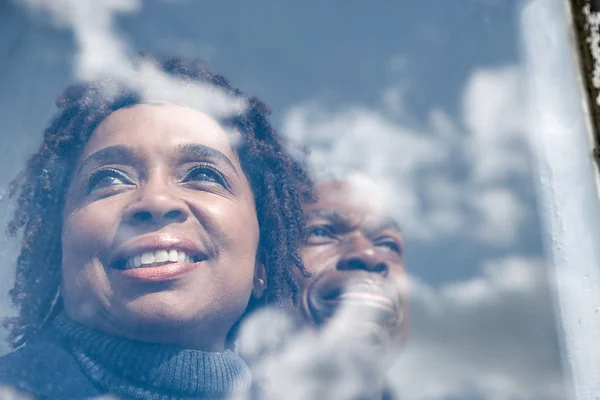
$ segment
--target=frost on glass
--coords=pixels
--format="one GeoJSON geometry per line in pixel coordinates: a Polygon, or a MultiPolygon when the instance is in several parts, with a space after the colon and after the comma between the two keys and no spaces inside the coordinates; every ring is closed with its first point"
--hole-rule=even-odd
{"type": "Polygon", "coordinates": [[[595,343],[600,330],[597,318],[600,304],[597,238],[599,233],[600,217],[598,206],[598,167],[593,157],[596,144],[597,112],[595,68],[592,54],[596,53],[597,27],[597,14],[591,11],[590,2],[557,2],[529,1],[523,8],[521,19],[530,108],[529,127],[529,141],[533,151],[540,210],[545,226],[544,232],[546,247],[550,257],[551,273],[562,336],[565,373],[571,397],[585,399],[596,398],[600,390],[596,362],[595,343]]]}

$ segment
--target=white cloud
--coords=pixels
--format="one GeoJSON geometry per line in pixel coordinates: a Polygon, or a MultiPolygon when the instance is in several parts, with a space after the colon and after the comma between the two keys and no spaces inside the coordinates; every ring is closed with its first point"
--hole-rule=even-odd
{"type": "MultiPolygon", "coordinates": [[[[311,150],[311,162],[315,171],[337,168],[362,170],[381,183],[387,193],[393,193],[393,211],[409,235],[423,239],[429,239],[460,234],[491,244],[509,245],[516,237],[520,223],[527,210],[518,194],[510,185],[510,179],[528,179],[528,156],[523,135],[524,129],[521,99],[521,73],[515,66],[475,70],[466,83],[462,97],[463,110],[461,118],[453,118],[442,110],[434,109],[430,111],[428,121],[420,126],[407,122],[413,120],[405,111],[405,83],[383,89],[380,106],[355,105],[347,108],[335,110],[328,109],[315,102],[310,102],[290,108],[284,116],[283,130],[288,136],[307,145],[311,150]],[[462,168],[467,172],[457,173],[462,168]]],[[[391,66],[400,63],[394,59],[391,66]]]]}
{"type": "MultiPolygon", "coordinates": [[[[74,57],[74,69],[76,78],[84,81],[104,78],[108,76],[115,77],[138,90],[146,100],[164,100],[182,103],[216,117],[223,117],[243,110],[247,106],[244,100],[227,94],[219,88],[196,82],[194,84],[176,79],[164,73],[150,63],[144,63],[136,67],[131,61],[136,54],[115,30],[114,21],[117,14],[138,12],[142,4],[142,0],[55,0],[51,1],[41,0],[19,0],[32,9],[41,11],[50,15],[58,26],[67,27],[72,31],[77,47],[74,57]]],[[[106,86],[107,94],[110,95],[111,86],[106,86]]]]}
{"type": "Polygon", "coordinates": [[[565,399],[560,366],[556,353],[553,331],[555,327],[544,265],[536,259],[514,257],[487,262],[484,266],[481,274],[463,282],[445,284],[437,289],[418,281],[413,281],[414,292],[411,302],[414,323],[407,348],[390,375],[402,398],[408,400],[435,399],[474,396],[486,399],[565,399]]]}
{"type": "Polygon", "coordinates": [[[421,214],[421,203],[417,193],[411,185],[411,176],[417,169],[444,162],[449,155],[444,147],[438,145],[424,132],[419,132],[401,125],[381,112],[364,107],[356,107],[330,113],[323,111],[315,103],[290,109],[286,114],[282,130],[288,135],[307,144],[310,149],[314,169],[318,171],[333,167],[338,168],[363,170],[386,188],[394,188],[389,192],[401,194],[394,196],[394,207],[404,223],[410,225],[410,229],[423,235],[427,235],[411,216],[421,214]]]}
{"type": "Polygon", "coordinates": [[[141,5],[141,0],[116,0],[96,1],[58,0],[54,1],[36,0],[20,0],[24,3],[33,8],[49,13],[57,24],[71,29],[78,47],[78,52],[76,56],[76,73],[80,79],[91,79],[105,75],[107,70],[119,75],[126,75],[130,73],[127,45],[114,30],[113,22],[117,13],[132,13],[138,11],[141,5]]]}
{"type": "Polygon", "coordinates": [[[255,385],[266,388],[259,398],[263,400],[295,400],[320,399],[353,400],[359,398],[374,398],[374,381],[383,377],[378,367],[378,361],[370,351],[364,351],[355,340],[347,334],[352,331],[347,321],[339,318],[322,330],[316,331],[309,329],[298,330],[289,315],[280,310],[263,308],[246,321],[242,328],[238,351],[247,361],[251,369],[255,385]],[[264,326],[269,326],[269,332],[265,334],[264,326]]]}
{"type": "MultiPolygon", "coordinates": [[[[556,347],[555,327],[544,264],[536,258],[509,257],[488,261],[483,265],[479,274],[463,281],[447,283],[436,288],[412,277],[411,310],[411,331],[406,348],[388,374],[389,384],[403,400],[426,400],[458,398],[538,400],[542,399],[566,399],[556,347]]],[[[371,351],[363,351],[352,338],[353,328],[348,328],[347,323],[361,323],[360,319],[349,322],[338,316],[318,334],[311,330],[298,331],[296,325],[280,311],[267,309],[256,314],[243,325],[239,351],[249,360],[256,382],[270,384],[272,398],[300,399],[319,398],[354,399],[374,388],[373,380],[384,374],[377,373],[381,359],[371,351]],[[256,357],[257,352],[266,351],[261,357],[256,357]],[[269,332],[265,333],[264,326],[270,326],[269,332]]]]}
{"type": "Polygon", "coordinates": [[[494,187],[490,189],[485,189],[478,191],[476,197],[470,198],[471,204],[478,213],[481,222],[476,225],[475,234],[479,237],[488,242],[505,243],[510,243],[514,237],[520,226],[520,223],[525,215],[526,211],[520,200],[515,192],[502,187],[494,187]]]}
{"type": "Polygon", "coordinates": [[[524,119],[521,87],[523,82],[520,73],[516,68],[501,68],[494,70],[478,70],[474,72],[466,86],[463,98],[463,119],[470,135],[467,144],[467,154],[473,164],[473,171],[472,178],[479,182],[484,182],[500,180],[512,174],[523,174],[528,172],[528,160],[525,153],[521,150],[524,125],[524,119]]]}

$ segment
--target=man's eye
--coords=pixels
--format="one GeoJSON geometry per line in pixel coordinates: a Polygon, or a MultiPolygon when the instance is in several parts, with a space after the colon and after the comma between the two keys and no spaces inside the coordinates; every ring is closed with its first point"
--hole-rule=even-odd
{"type": "Polygon", "coordinates": [[[224,178],[218,171],[211,167],[202,165],[204,166],[197,166],[189,170],[183,180],[185,182],[204,182],[217,183],[224,186],[227,186],[226,182],[224,178]]]}
{"type": "Polygon", "coordinates": [[[315,226],[317,227],[309,228],[308,231],[308,236],[311,237],[332,237],[333,235],[331,229],[325,226],[315,226]]]}
{"type": "Polygon", "coordinates": [[[381,241],[376,244],[379,247],[383,247],[387,249],[395,252],[399,254],[403,253],[402,252],[402,247],[395,241],[390,240],[388,241],[381,241]]]}
{"type": "Polygon", "coordinates": [[[87,193],[91,192],[98,189],[113,187],[121,185],[131,185],[132,181],[125,176],[125,174],[117,170],[111,169],[105,169],[99,171],[92,175],[88,183],[87,188],[87,193]]]}

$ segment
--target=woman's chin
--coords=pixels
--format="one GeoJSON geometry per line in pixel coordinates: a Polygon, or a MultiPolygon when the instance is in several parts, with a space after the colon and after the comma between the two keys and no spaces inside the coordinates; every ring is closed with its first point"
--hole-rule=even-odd
{"type": "Polygon", "coordinates": [[[201,318],[203,314],[208,315],[217,310],[212,310],[209,299],[204,299],[199,296],[194,296],[186,291],[173,290],[142,294],[132,298],[123,298],[123,301],[114,304],[114,311],[119,313],[128,314],[127,317],[136,320],[140,323],[153,324],[171,324],[176,323],[181,324],[190,323],[201,318]]]}
{"type": "Polygon", "coordinates": [[[139,301],[128,303],[126,309],[112,316],[117,329],[121,330],[120,335],[126,336],[131,339],[146,342],[170,344],[182,347],[214,351],[222,349],[227,333],[243,312],[243,308],[238,314],[226,313],[211,306],[200,307],[196,304],[193,308],[184,302],[159,301],[155,298],[150,301],[139,301]],[[196,342],[201,338],[210,338],[210,341],[196,342]]]}
{"type": "Polygon", "coordinates": [[[187,288],[169,286],[164,290],[150,292],[142,291],[125,293],[119,290],[113,291],[110,295],[98,296],[107,300],[88,304],[81,301],[67,303],[68,316],[76,322],[88,327],[108,334],[142,342],[170,344],[181,347],[215,351],[222,349],[228,332],[245,311],[245,303],[232,296],[218,296],[208,290],[201,293],[193,293],[187,288]],[[202,338],[203,342],[198,342],[202,338]]]}
{"type": "Polygon", "coordinates": [[[225,327],[221,329],[222,321],[216,321],[212,315],[193,315],[182,310],[164,309],[158,307],[150,313],[145,310],[131,310],[127,314],[113,316],[113,325],[109,327],[112,331],[108,333],[135,341],[173,345],[185,348],[213,351],[222,349],[227,330],[225,327]],[[207,326],[211,327],[210,332],[205,331],[207,326]],[[210,340],[206,341],[207,336],[210,340]]]}

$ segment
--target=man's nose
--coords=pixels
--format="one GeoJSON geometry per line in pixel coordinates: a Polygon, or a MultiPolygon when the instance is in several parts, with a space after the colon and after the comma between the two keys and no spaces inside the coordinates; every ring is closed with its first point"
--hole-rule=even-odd
{"type": "Polygon", "coordinates": [[[184,201],[177,194],[177,190],[166,182],[157,180],[149,182],[139,189],[139,195],[137,199],[126,211],[124,218],[130,225],[141,225],[145,224],[156,225],[163,225],[171,223],[183,222],[189,217],[189,211],[184,201]]]}
{"type": "Polygon", "coordinates": [[[387,276],[389,270],[389,266],[385,257],[376,248],[370,240],[361,237],[354,240],[347,246],[343,254],[340,258],[337,265],[337,270],[362,270],[381,274],[387,276]]]}

